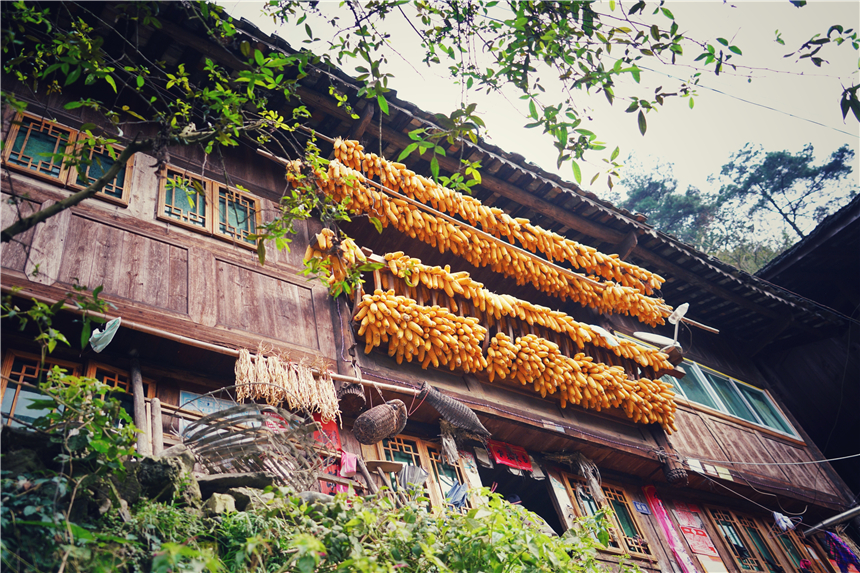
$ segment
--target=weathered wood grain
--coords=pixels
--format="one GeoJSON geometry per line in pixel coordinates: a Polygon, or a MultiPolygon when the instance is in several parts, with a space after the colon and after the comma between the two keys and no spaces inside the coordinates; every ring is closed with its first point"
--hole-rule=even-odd
{"type": "MultiPolygon", "coordinates": [[[[24,271],[29,249],[36,230],[35,227],[17,236],[12,242],[2,245],[2,266],[13,270],[24,271]]],[[[4,192],[2,196],[2,206],[0,206],[0,227],[5,228],[17,220],[19,212],[21,216],[28,216],[38,209],[39,205],[32,201],[24,200],[17,206],[12,203],[12,196],[4,192]]],[[[6,182],[4,177],[4,188],[6,182]]]]}
{"type": "Polygon", "coordinates": [[[60,259],[58,277],[60,282],[71,283],[76,277],[81,284],[93,288],[103,285],[103,293],[133,300],[149,306],[186,313],[188,306],[188,255],[186,249],[80,216],[72,214],[68,228],[65,251],[60,259]]]}
{"type": "MultiPolygon", "coordinates": [[[[806,464],[802,465],[788,465],[780,466],[781,470],[787,475],[790,483],[839,496],[839,490],[831,481],[819,464],[806,464]]],[[[798,447],[764,436],[762,440],[767,448],[772,452],[774,457],[782,462],[804,462],[814,460],[808,449],[798,447]]]]}
{"type": "Polygon", "coordinates": [[[217,310],[221,303],[220,299],[223,294],[217,291],[214,295],[208,290],[217,284],[215,260],[213,253],[198,247],[189,247],[188,252],[188,313],[191,320],[204,326],[214,326],[217,321],[217,310]]]}
{"type": "MultiPolygon", "coordinates": [[[[712,418],[707,421],[708,426],[726,454],[726,458],[713,458],[717,459],[726,459],[730,461],[740,461],[770,464],[780,460],[772,455],[758,438],[755,432],[712,418]]],[[[761,465],[753,465],[735,466],[729,465],[730,468],[739,471],[767,476],[779,480],[789,481],[779,466],[761,465]]]]}
{"type": "MultiPolygon", "coordinates": [[[[63,248],[65,242],[71,215],[70,211],[64,211],[36,226],[31,244],[30,255],[24,270],[30,279],[41,284],[53,284],[57,279],[62,258],[63,248]]],[[[41,204],[40,209],[44,209],[55,203],[52,199],[41,204]]]]}
{"type": "Polygon", "coordinates": [[[726,459],[725,454],[707,427],[700,414],[679,408],[675,414],[676,422],[680,430],[668,437],[670,443],[680,453],[693,458],[716,459],[720,460],[726,459]]]}

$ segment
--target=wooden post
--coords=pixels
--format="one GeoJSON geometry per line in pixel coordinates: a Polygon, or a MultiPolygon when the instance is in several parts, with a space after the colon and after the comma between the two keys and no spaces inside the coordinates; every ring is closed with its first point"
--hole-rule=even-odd
{"type": "Polygon", "coordinates": [[[145,399],[143,388],[142,375],[140,369],[138,357],[138,352],[135,348],[131,353],[131,357],[130,372],[133,392],[134,422],[137,427],[142,432],[138,434],[137,449],[138,453],[142,455],[151,455],[151,448],[146,431],[147,421],[145,411],[145,399]]]}
{"type": "Polygon", "coordinates": [[[151,415],[152,437],[152,451],[153,455],[157,456],[164,450],[163,433],[163,426],[162,413],[160,401],[157,397],[151,400],[151,415]]]}

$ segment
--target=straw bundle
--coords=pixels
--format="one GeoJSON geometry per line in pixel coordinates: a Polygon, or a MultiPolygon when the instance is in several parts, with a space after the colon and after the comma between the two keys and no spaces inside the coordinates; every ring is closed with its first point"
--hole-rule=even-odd
{"type": "Polygon", "coordinates": [[[286,405],[290,410],[303,409],[312,413],[319,413],[323,423],[340,418],[339,406],[331,374],[323,367],[318,369],[319,373],[315,378],[314,370],[303,362],[297,364],[286,357],[277,355],[265,356],[265,350],[261,344],[256,355],[252,357],[247,349],[241,349],[234,369],[236,377],[237,399],[241,403],[247,399],[266,402],[271,405],[286,405]]]}

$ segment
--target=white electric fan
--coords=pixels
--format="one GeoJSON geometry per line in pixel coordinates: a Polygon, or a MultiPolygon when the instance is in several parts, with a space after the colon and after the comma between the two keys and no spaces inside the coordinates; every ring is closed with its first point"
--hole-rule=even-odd
{"type": "Polygon", "coordinates": [[[641,340],[662,346],[663,352],[676,346],[680,351],[682,346],[677,342],[679,325],[689,308],[689,303],[683,303],[676,308],[672,314],[668,317],[668,321],[675,326],[674,335],[672,339],[661,335],[645,332],[634,332],[633,336],[641,340]]]}

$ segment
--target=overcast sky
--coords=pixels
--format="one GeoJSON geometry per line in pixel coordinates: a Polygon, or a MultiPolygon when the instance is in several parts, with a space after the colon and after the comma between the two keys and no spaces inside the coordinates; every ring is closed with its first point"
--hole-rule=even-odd
{"type": "MultiPolygon", "coordinates": [[[[860,28],[860,1],[812,2],[800,9],[787,2],[666,2],[685,35],[714,42],[717,37],[725,37],[744,51],[738,62],[759,69],[748,82],[748,72],[735,76],[728,70],[717,78],[711,73],[703,74],[693,110],[678,97],[656,113],[649,114],[647,134],[640,136],[634,114],[624,114],[628,102],[618,101],[610,108],[602,94],[590,97],[584,93],[580,105],[592,108],[593,125],[587,127],[612,146],[620,145],[622,159],[632,152],[649,168],[661,162],[674,164],[674,173],[682,183],[709,189],[708,176],[718,173],[731,154],[750,142],[761,144],[768,151],[787,150],[797,152],[810,142],[821,160],[845,143],[858,152],[859,123],[850,116],[844,123],[838,104],[843,85],[855,85],[858,80],[858,52],[846,45],[821,53],[830,63],[821,68],[783,56],[818,32],[825,32],[832,24],[860,28]],[[778,28],[786,44],[782,46],[773,41],[778,28]]],[[[420,62],[420,53],[409,51],[415,35],[402,24],[391,28],[392,42],[405,58],[390,54],[388,70],[396,76],[390,83],[399,97],[429,112],[448,112],[459,107],[461,91],[441,69],[429,69],[420,62]]],[[[545,169],[573,181],[569,165],[556,170],[556,153],[549,138],[534,130],[525,130],[525,108],[513,90],[507,96],[470,96],[488,125],[487,139],[506,150],[519,153],[545,169]]],[[[271,20],[260,16],[261,3],[221,0],[233,17],[246,17],[268,33],[276,33],[296,47],[307,37],[303,28],[275,27],[271,20]]],[[[653,72],[643,70],[641,83],[646,86],[669,88],[680,83],[669,76],[687,80],[693,70],[688,67],[658,67],[643,61],[653,72]]],[[[596,154],[589,165],[583,165],[583,186],[600,195],[609,191],[603,179],[590,188],[588,182],[602,162],[596,154]]],[[[331,32],[312,22],[314,34],[325,40],[331,39],[331,32]]],[[[860,158],[856,157],[852,184],[857,187],[860,158]]],[[[322,3],[327,12],[337,11],[339,2],[322,3]]],[[[355,74],[354,64],[345,66],[345,72],[355,74]]],[[[697,54],[689,50],[685,56],[690,62],[697,54]]],[[[608,3],[597,9],[608,12],[608,3]]]]}

